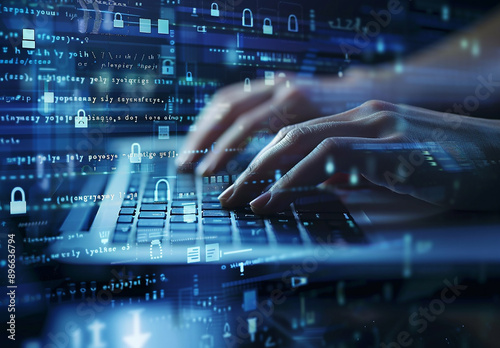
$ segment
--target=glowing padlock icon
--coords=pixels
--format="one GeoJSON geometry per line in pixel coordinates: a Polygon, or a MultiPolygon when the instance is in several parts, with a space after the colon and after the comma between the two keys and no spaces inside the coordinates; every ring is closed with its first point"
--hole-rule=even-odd
{"type": "Polygon", "coordinates": [[[242,26],[247,27],[253,27],[253,15],[252,11],[248,8],[246,8],[243,10],[242,17],[242,26]]]}
{"type": "Polygon", "coordinates": [[[244,83],[244,92],[251,92],[251,82],[250,78],[245,78],[244,83]]]}
{"type": "Polygon", "coordinates": [[[291,14],[288,18],[288,31],[291,32],[298,32],[298,20],[296,16],[297,15],[291,14]]]}
{"type": "Polygon", "coordinates": [[[215,17],[219,17],[220,15],[220,13],[219,8],[217,3],[212,3],[211,6],[211,16],[215,17]]]}
{"type": "Polygon", "coordinates": [[[88,128],[88,120],[86,116],[85,110],[81,109],[79,109],[75,118],[75,128],[88,128]]]}
{"type": "Polygon", "coordinates": [[[122,28],[124,27],[124,23],[123,18],[121,13],[118,12],[114,14],[114,19],[113,24],[115,28],[122,28]]]}
{"type": "Polygon", "coordinates": [[[174,73],[174,65],[172,60],[170,59],[165,59],[162,64],[162,74],[167,75],[173,75],[174,73]]]}
{"type": "Polygon", "coordinates": [[[166,179],[161,179],[159,180],[158,180],[155,186],[154,197],[154,201],[157,202],[159,201],[159,186],[161,183],[165,183],[166,185],[167,192],[166,199],[167,202],[171,200],[171,192],[170,188],[169,183],[166,179]]]}
{"type": "Polygon", "coordinates": [[[272,23],[270,18],[266,18],[264,19],[263,28],[263,33],[267,35],[272,35],[273,33],[273,28],[272,23]]]}
{"type": "Polygon", "coordinates": [[[188,82],[192,82],[193,80],[192,72],[188,71],[186,74],[186,81],[188,82]]]}
{"type": "Polygon", "coordinates": [[[27,209],[26,206],[26,199],[24,190],[20,187],[15,187],[11,192],[10,213],[10,214],[14,215],[19,214],[25,214],[27,209]],[[15,194],[18,192],[22,193],[21,194],[21,200],[16,202],[15,198],[15,194]]]}
{"type": "Polygon", "coordinates": [[[141,148],[139,143],[134,143],[131,145],[130,162],[131,163],[141,163],[142,159],[141,148]],[[134,149],[137,148],[137,150],[135,153],[134,149]]]}

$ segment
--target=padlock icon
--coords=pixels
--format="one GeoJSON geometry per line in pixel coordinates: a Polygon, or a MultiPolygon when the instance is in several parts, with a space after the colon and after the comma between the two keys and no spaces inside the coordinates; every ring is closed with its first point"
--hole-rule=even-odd
{"type": "Polygon", "coordinates": [[[141,163],[142,159],[141,148],[139,143],[134,143],[131,145],[130,162],[131,163],[141,163]],[[137,148],[137,151],[134,151],[135,148],[137,148]]]}
{"type": "Polygon", "coordinates": [[[267,35],[272,35],[273,33],[273,28],[272,23],[270,18],[265,18],[263,24],[263,33],[267,35]]]}
{"type": "Polygon", "coordinates": [[[288,18],[288,31],[291,32],[298,32],[298,20],[296,16],[297,15],[291,14],[288,18]]]}
{"type": "Polygon", "coordinates": [[[160,201],[159,196],[159,187],[161,183],[165,183],[167,191],[166,192],[166,200],[168,203],[171,199],[171,192],[169,183],[167,179],[159,179],[156,184],[155,186],[154,197],[154,202],[156,202],[160,201]]]}
{"type": "Polygon", "coordinates": [[[170,59],[165,59],[162,64],[162,74],[167,75],[173,75],[174,73],[174,64],[172,60],[170,59]]]}
{"type": "Polygon", "coordinates": [[[27,209],[26,208],[26,199],[24,190],[20,187],[15,187],[11,192],[10,213],[10,214],[14,215],[17,214],[25,214],[27,209]],[[20,192],[21,194],[21,200],[16,202],[15,197],[16,192],[20,192]]]}
{"type": "Polygon", "coordinates": [[[81,109],[79,109],[75,118],[75,128],[88,128],[88,120],[86,116],[85,110],[81,109]]]}
{"type": "Polygon", "coordinates": [[[114,19],[113,24],[115,28],[123,28],[124,26],[124,22],[121,13],[118,12],[114,14],[114,19]]]}
{"type": "Polygon", "coordinates": [[[192,82],[193,80],[192,72],[188,71],[186,74],[186,81],[188,82],[192,82]]]}
{"type": "Polygon", "coordinates": [[[242,26],[245,27],[253,27],[253,15],[252,11],[248,8],[246,8],[243,10],[242,17],[242,26]]]}
{"type": "Polygon", "coordinates": [[[251,82],[250,78],[245,78],[244,83],[244,92],[251,92],[251,82]]]}
{"type": "Polygon", "coordinates": [[[211,16],[215,17],[219,17],[220,15],[219,7],[217,3],[215,3],[215,2],[211,4],[211,16]]]}

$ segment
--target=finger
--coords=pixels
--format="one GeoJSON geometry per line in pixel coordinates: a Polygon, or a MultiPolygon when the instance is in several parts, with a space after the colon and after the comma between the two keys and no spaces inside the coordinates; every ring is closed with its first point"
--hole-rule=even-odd
{"type": "Polygon", "coordinates": [[[282,172],[286,172],[295,165],[315,148],[323,139],[340,136],[347,137],[378,137],[378,131],[368,122],[359,121],[337,122],[329,122],[308,127],[304,126],[296,127],[289,132],[278,142],[272,147],[261,153],[254,159],[247,169],[243,172],[230,190],[231,194],[223,193],[220,198],[224,205],[229,207],[241,204],[254,197],[262,189],[267,185],[269,178],[273,178],[278,170],[282,172]]]}
{"type": "Polygon", "coordinates": [[[325,139],[309,154],[301,161],[290,170],[280,179],[266,192],[250,202],[253,212],[260,214],[268,214],[286,209],[290,203],[309,189],[314,189],[321,183],[331,177],[332,173],[331,163],[333,162],[334,172],[348,172],[350,168],[355,167],[362,173],[366,171],[369,164],[369,155],[364,151],[352,150],[357,145],[389,142],[387,138],[376,139],[364,138],[339,137],[325,139]]]}
{"type": "Polygon", "coordinates": [[[300,88],[283,88],[276,91],[272,98],[241,116],[220,138],[216,145],[214,151],[208,155],[196,171],[202,175],[209,175],[221,169],[230,157],[234,156],[232,149],[240,149],[244,148],[248,141],[248,137],[258,130],[265,130],[269,132],[276,132],[285,126],[300,122],[310,117],[317,117],[318,111],[313,108],[308,101],[308,95],[300,88]]]}
{"type": "Polygon", "coordinates": [[[236,122],[225,131],[215,144],[214,148],[199,165],[196,171],[200,175],[208,175],[213,173],[220,169],[234,153],[229,150],[236,149],[243,149],[246,145],[248,141],[248,137],[258,130],[264,128],[265,121],[272,108],[273,102],[270,100],[260,105],[241,116],[236,122]]]}
{"type": "MultiPolygon", "coordinates": [[[[338,114],[320,117],[297,124],[291,125],[280,130],[277,135],[261,152],[265,151],[272,147],[282,140],[287,133],[298,127],[307,126],[313,126],[326,123],[337,122],[359,121],[362,122],[370,120],[374,123],[377,123],[376,121],[383,121],[384,113],[390,113],[393,115],[399,110],[399,106],[387,102],[379,101],[369,101],[357,107],[338,114]]],[[[390,124],[379,122],[379,126],[384,126],[386,129],[390,124]]]]}
{"type": "Polygon", "coordinates": [[[266,86],[262,81],[256,81],[251,92],[242,93],[243,84],[227,87],[226,91],[220,92],[214,97],[213,101],[204,108],[196,125],[196,130],[189,133],[184,146],[176,162],[180,165],[198,160],[203,154],[205,149],[209,148],[214,141],[221,135],[234,120],[255,106],[260,104],[272,97],[272,86],[266,86]]]}

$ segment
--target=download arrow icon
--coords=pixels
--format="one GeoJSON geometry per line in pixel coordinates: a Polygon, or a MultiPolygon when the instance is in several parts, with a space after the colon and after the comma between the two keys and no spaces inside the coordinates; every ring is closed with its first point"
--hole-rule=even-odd
{"type": "Polygon", "coordinates": [[[123,340],[129,347],[139,348],[143,347],[150,337],[152,333],[141,333],[140,313],[144,310],[142,309],[138,310],[130,311],[133,316],[133,334],[129,336],[124,337],[123,340]]]}

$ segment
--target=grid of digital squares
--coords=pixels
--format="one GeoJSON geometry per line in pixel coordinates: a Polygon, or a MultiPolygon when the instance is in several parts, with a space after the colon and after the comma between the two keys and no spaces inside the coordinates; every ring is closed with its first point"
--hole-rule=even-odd
{"type": "Polygon", "coordinates": [[[35,49],[35,30],[33,29],[23,29],[22,48],[27,49],[35,49]]]}
{"type": "MultiPolygon", "coordinates": [[[[152,20],[147,18],[139,18],[139,33],[145,33],[150,34],[152,31],[152,20]]],[[[165,19],[158,19],[158,34],[169,34],[169,20],[165,19]]],[[[124,28],[124,22],[123,17],[121,13],[115,13],[114,15],[113,26],[116,28],[124,28]]]]}

